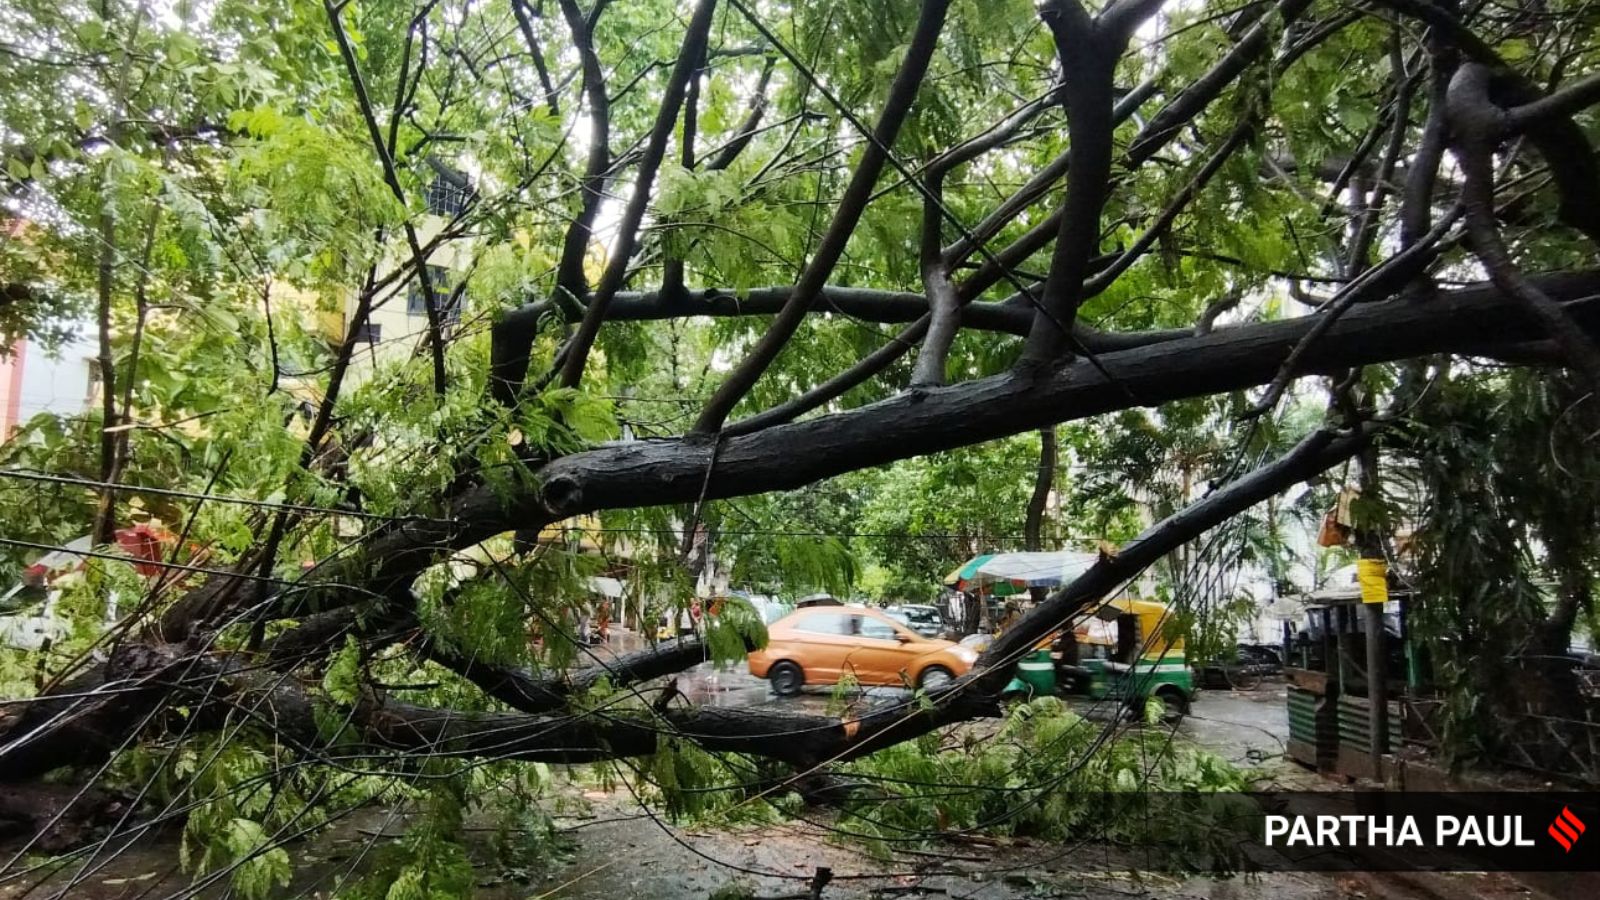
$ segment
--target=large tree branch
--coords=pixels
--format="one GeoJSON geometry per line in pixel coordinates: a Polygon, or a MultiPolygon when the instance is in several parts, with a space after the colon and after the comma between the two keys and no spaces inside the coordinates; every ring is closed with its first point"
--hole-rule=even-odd
{"type": "Polygon", "coordinates": [[[858,223],[928,69],[949,6],[948,0],[924,0],[918,22],[903,63],[893,82],[875,128],[817,250],[797,281],[793,295],[755,346],[711,398],[692,428],[697,435],[710,435],[720,430],[735,406],[748,393],[795,333],[830,277],[858,223]]]}
{"type": "MultiPolygon", "coordinates": [[[[691,19],[679,55],[664,91],[656,119],[637,169],[633,193],[624,211],[610,258],[594,296],[590,300],[578,329],[567,347],[560,380],[562,387],[575,388],[582,378],[591,348],[605,319],[607,308],[626,277],[633,250],[649,201],[656,173],[662,161],[690,81],[698,72],[705,53],[708,35],[716,5],[715,0],[700,0],[691,19]]],[[[684,137],[688,142],[693,140],[692,130],[684,137]]]]}
{"type": "MultiPolygon", "coordinates": [[[[454,499],[445,518],[398,522],[375,537],[356,560],[329,568],[326,585],[298,588],[282,613],[295,616],[320,604],[351,602],[350,581],[374,596],[399,591],[442,554],[517,528],[538,527],[582,512],[724,498],[799,487],[821,479],[917,455],[959,447],[1130,407],[1131,394],[1149,406],[1268,384],[1321,317],[1309,316],[1214,330],[1206,335],[1171,339],[1100,354],[1098,363],[1080,359],[1041,379],[1002,374],[947,387],[900,395],[871,405],[724,439],[711,468],[711,446],[700,440],[636,441],[600,447],[552,461],[537,472],[539,483],[503,497],[499,488],[475,488],[454,499]]],[[[1293,377],[1442,353],[1482,353],[1544,337],[1544,331],[1517,302],[1491,283],[1441,292],[1427,303],[1374,302],[1355,305],[1304,351],[1293,377]]],[[[1532,278],[1538,289],[1564,306],[1589,334],[1600,330],[1600,272],[1588,271],[1532,278]]]]}
{"type": "Polygon", "coordinates": [[[1592,385],[1600,390],[1600,347],[1564,308],[1524,276],[1513,260],[1495,219],[1494,198],[1495,191],[1493,154],[1502,137],[1506,113],[1490,99],[1489,89],[1492,78],[1489,68],[1473,62],[1460,66],[1449,86],[1447,106],[1456,155],[1464,175],[1463,199],[1473,250],[1493,280],[1506,293],[1518,299],[1543,326],[1549,337],[1561,348],[1570,365],[1582,372],[1592,385]]]}
{"type": "MultiPolygon", "coordinates": [[[[538,498],[528,497],[524,515],[560,518],[594,510],[693,500],[795,488],[819,479],[904,458],[953,448],[1129,407],[1129,391],[1149,406],[1267,384],[1319,317],[1311,316],[1214,330],[1207,334],[1099,356],[1100,366],[1083,359],[1040,379],[1005,374],[895,397],[868,406],[722,441],[714,470],[708,471],[710,446],[679,440],[627,442],[565,457],[543,467],[538,498]]],[[[1491,335],[1508,344],[1544,336],[1512,299],[1490,284],[1444,292],[1428,303],[1384,302],[1362,304],[1343,315],[1304,355],[1295,377],[1457,350],[1491,335]]],[[[1566,309],[1592,332],[1600,322],[1600,273],[1590,271],[1539,278],[1542,291],[1568,303],[1566,309]]]]}
{"type": "MultiPolygon", "coordinates": [[[[1442,39],[1461,51],[1477,68],[1463,86],[1490,99],[1497,112],[1494,117],[1482,116],[1473,124],[1478,131],[1469,138],[1497,142],[1516,133],[1524,133],[1538,149],[1550,169],[1560,201],[1559,219],[1600,244],[1600,163],[1584,131],[1565,114],[1592,103],[1599,88],[1584,79],[1552,98],[1507,64],[1489,44],[1467,27],[1453,10],[1424,0],[1381,0],[1385,4],[1406,15],[1419,18],[1440,32],[1442,39]],[[1506,109],[1527,108],[1528,114],[1518,117],[1506,109]]],[[[1468,100],[1475,107],[1486,106],[1475,96],[1468,100]]],[[[1466,93],[1452,88],[1459,98],[1466,93]]],[[[1451,82],[1462,76],[1458,70],[1451,82]]]]}
{"type": "Polygon", "coordinates": [[[424,655],[468,679],[490,696],[520,712],[538,714],[564,709],[571,700],[605,682],[615,689],[686,670],[710,658],[708,649],[699,637],[667,642],[608,660],[563,677],[540,678],[524,670],[492,665],[460,656],[429,642],[424,649],[424,655]]]}
{"type": "Polygon", "coordinates": [[[1512,130],[1521,132],[1555,119],[1568,117],[1588,107],[1600,102],[1600,73],[1596,73],[1574,82],[1547,96],[1527,102],[1508,111],[1508,123],[1512,130]]]}
{"type": "MultiPolygon", "coordinates": [[[[915,347],[931,322],[930,313],[889,339],[884,345],[846,370],[790,400],[729,425],[724,430],[724,436],[746,434],[777,424],[789,422],[837,398],[880,373],[915,347]]],[[[1191,329],[1178,329],[1135,332],[1106,332],[1087,327],[1081,321],[1076,324],[1074,342],[1093,353],[1127,350],[1190,336],[1191,329]]],[[[1024,334],[1032,319],[1030,308],[1012,299],[1002,303],[987,303],[966,307],[988,313],[995,307],[1011,310],[1020,330],[1012,333],[1024,334]]],[[[974,325],[967,314],[965,324],[974,325]]]]}
{"type": "Polygon", "coordinates": [[[945,177],[955,168],[1002,144],[1047,107],[1043,99],[1028,103],[982,134],[933,159],[923,172],[924,200],[919,255],[919,267],[929,307],[928,327],[912,375],[912,386],[943,385],[949,349],[960,327],[962,300],[951,278],[951,267],[943,253],[941,227],[944,218],[943,187],[945,177]]]}
{"type": "MultiPolygon", "coordinates": [[[[1276,461],[1232,483],[1145,531],[1115,554],[1103,555],[1089,571],[1046,599],[992,645],[966,677],[929,693],[925,703],[887,705],[850,717],[795,715],[773,710],[705,707],[639,709],[622,706],[571,715],[475,712],[414,706],[367,693],[345,714],[355,740],[393,751],[445,757],[573,763],[653,754],[663,734],[690,740],[707,750],[746,753],[782,761],[806,770],[864,755],[946,725],[998,712],[996,698],[1022,654],[1107,596],[1159,558],[1255,504],[1350,457],[1369,437],[1367,430],[1338,435],[1320,430],[1276,461]]],[[[151,724],[153,712],[171,703],[194,703],[194,721],[215,728],[240,714],[267,727],[276,739],[314,758],[328,753],[312,700],[297,683],[163,646],[125,651],[137,658],[123,665],[140,676],[139,687],[120,704],[101,701],[64,722],[51,705],[73,700],[46,701],[5,733],[0,770],[11,781],[34,778],[62,764],[95,762],[151,724]]],[[[492,681],[479,674],[478,682],[506,704],[541,710],[572,695],[552,696],[494,675],[492,681]]],[[[656,663],[661,674],[692,662],[695,647],[661,652],[656,663]]],[[[342,755],[359,748],[359,743],[340,746],[342,755]]],[[[642,665],[633,674],[649,677],[642,665]]]]}
{"type": "MultiPolygon", "coordinates": [[[[738,292],[713,288],[686,291],[682,297],[674,298],[666,291],[618,292],[607,310],[606,321],[643,321],[688,318],[700,316],[717,318],[777,314],[795,297],[795,287],[767,287],[738,292]]],[[[889,324],[915,322],[927,312],[928,303],[922,294],[878,289],[826,286],[817,293],[815,311],[834,312],[864,321],[889,324]]],[[[1002,303],[972,304],[962,317],[965,325],[978,329],[1017,335],[1025,334],[1031,319],[1026,309],[1002,303]]],[[[555,312],[557,307],[548,300],[523,306],[503,316],[500,326],[508,331],[535,330],[540,319],[555,312]]]]}
{"type": "Polygon", "coordinates": [[[1069,144],[1066,192],[1061,219],[1039,309],[1022,352],[1021,365],[1038,368],[1056,361],[1068,341],[1099,239],[1101,215],[1110,191],[1115,121],[1113,113],[1115,69],[1134,27],[1155,10],[1157,3],[1125,0],[1110,7],[1099,21],[1092,20],[1077,0],[1053,0],[1040,7],[1040,15],[1051,31],[1064,72],[1061,95],[1068,117],[1069,144]]]}

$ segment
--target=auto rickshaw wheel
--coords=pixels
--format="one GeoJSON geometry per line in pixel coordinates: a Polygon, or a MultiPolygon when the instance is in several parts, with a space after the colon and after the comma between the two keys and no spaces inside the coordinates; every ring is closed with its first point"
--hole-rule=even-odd
{"type": "Polygon", "coordinates": [[[1230,670],[1225,670],[1226,677],[1232,690],[1241,691],[1248,691],[1255,690],[1260,684],[1262,679],[1259,674],[1247,671],[1243,666],[1230,670]]]}
{"type": "Polygon", "coordinates": [[[768,679],[773,691],[779,696],[788,697],[799,693],[804,684],[804,673],[798,664],[785,660],[773,664],[768,673],[768,679]]]}
{"type": "Polygon", "coordinates": [[[1189,714],[1191,705],[1189,696],[1179,688],[1169,685],[1164,685],[1155,690],[1152,695],[1163,703],[1165,710],[1162,717],[1164,721],[1175,721],[1189,714]]]}

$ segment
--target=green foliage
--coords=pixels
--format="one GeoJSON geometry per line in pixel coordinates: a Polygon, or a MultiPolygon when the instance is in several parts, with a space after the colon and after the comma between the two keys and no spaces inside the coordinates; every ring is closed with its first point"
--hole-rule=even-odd
{"type": "MultiPolygon", "coordinates": [[[[164,750],[130,749],[114,760],[110,782],[148,792],[150,799],[171,809],[188,808],[178,855],[183,867],[197,877],[220,872],[228,877],[235,892],[252,900],[274,896],[291,881],[291,859],[283,845],[292,835],[317,828],[325,819],[322,808],[308,801],[317,793],[316,777],[301,770],[281,769],[288,752],[246,731],[192,738],[164,750]]],[[[175,713],[186,717],[191,711],[181,707],[175,713]]]]}
{"type": "Polygon", "coordinates": [[[460,783],[446,782],[429,788],[418,814],[410,824],[404,837],[377,850],[372,871],[359,881],[336,895],[346,900],[465,900],[472,896],[475,882],[473,868],[462,840],[464,802],[460,783]]]}
{"type": "Polygon", "coordinates": [[[718,538],[718,552],[731,561],[731,583],[793,599],[820,590],[843,597],[853,593],[861,568],[862,542],[850,536],[841,524],[860,521],[865,490],[861,478],[849,476],[799,491],[768,495],[711,507],[706,519],[718,538]]]}
{"type": "Polygon", "coordinates": [[[706,648],[712,662],[719,667],[743,665],[750,648],[764,647],[767,642],[766,626],[759,612],[744,599],[730,597],[716,602],[714,611],[706,617],[705,638],[706,648]]]}
{"type": "Polygon", "coordinates": [[[979,553],[1021,549],[1024,516],[1039,458],[1038,435],[1030,434],[983,445],[907,460],[868,474],[868,498],[860,520],[873,556],[899,581],[920,584],[925,597],[929,586],[938,585],[949,571],[979,553]]]}
{"type": "Polygon", "coordinates": [[[778,820],[783,798],[749,793],[744,786],[754,783],[761,777],[772,778],[777,774],[771,765],[739,754],[710,754],[689,741],[664,735],[659,736],[657,751],[636,772],[642,783],[633,789],[644,800],[660,805],[668,816],[676,820],[708,824],[765,823],[778,820]]]}
{"type": "Polygon", "coordinates": [[[1566,378],[1535,372],[1460,374],[1440,380],[1413,412],[1407,441],[1398,444],[1397,496],[1414,499],[1414,509],[1391,511],[1393,519],[1410,513],[1415,522],[1415,589],[1409,624],[1426,649],[1445,701],[1442,725],[1445,748],[1457,761],[1493,756],[1508,742],[1530,745],[1517,717],[1532,709],[1559,716],[1576,702],[1554,661],[1567,652],[1575,626],[1593,625],[1592,592],[1600,562],[1594,538],[1600,520],[1600,465],[1588,448],[1600,424],[1600,414],[1585,390],[1566,378]]]}
{"type": "Polygon", "coordinates": [[[284,848],[276,845],[258,822],[243,818],[236,818],[228,822],[222,834],[222,843],[236,867],[232,879],[233,888],[247,900],[258,900],[271,896],[276,890],[287,886],[292,874],[289,856],[284,848]]]}
{"type": "Polygon", "coordinates": [[[1230,661],[1236,656],[1239,626],[1254,620],[1258,606],[1252,597],[1236,596],[1229,599],[1215,599],[1197,608],[1188,606],[1171,612],[1163,627],[1174,634],[1183,636],[1186,653],[1191,660],[1230,661]]]}
{"type": "Polygon", "coordinates": [[[1102,726],[1072,713],[1059,698],[1047,697],[1014,706],[993,736],[970,731],[959,750],[943,750],[934,734],[882,750],[847,767],[849,772],[876,786],[870,797],[852,804],[840,825],[846,832],[882,853],[899,844],[933,841],[942,832],[972,832],[1059,840],[1093,838],[1163,847],[1183,863],[1204,868],[1236,869],[1238,835],[1226,825],[1231,816],[1229,795],[1249,788],[1247,776],[1218,757],[1196,748],[1158,728],[1120,731],[1106,741],[1102,726]]]}
{"type": "Polygon", "coordinates": [[[354,636],[347,636],[342,649],[331,657],[323,678],[322,686],[326,695],[336,703],[348,705],[356,702],[360,693],[360,676],[361,654],[360,646],[354,636]]]}

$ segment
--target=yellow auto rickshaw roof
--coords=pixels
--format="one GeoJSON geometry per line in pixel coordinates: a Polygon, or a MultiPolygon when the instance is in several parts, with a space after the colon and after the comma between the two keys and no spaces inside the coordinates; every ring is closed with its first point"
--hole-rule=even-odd
{"type": "Polygon", "coordinates": [[[1168,611],[1168,605],[1160,602],[1126,597],[1121,597],[1106,602],[1101,606],[1115,608],[1122,612],[1135,614],[1141,616],[1165,616],[1168,611]]]}
{"type": "MultiPolygon", "coordinates": [[[[1111,608],[1123,614],[1131,614],[1139,617],[1141,630],[1146,633],[1146,640],[1152,642],[1151,646],[1165,646],[1174,649],[1183,648],[1184,642],[1182,634],[1167,635],[1163,633],[1170,621],[1168,605],[1162,602],[1122,597],[1102,603],[1097,609],[1111,608]]],[[[1086,643],[1110,646],[1115,644],[1115,639],[1109,636],[1083,633],[1090,630],[1086,623],[1080,627],[1079,640],[1086,643]]]]}

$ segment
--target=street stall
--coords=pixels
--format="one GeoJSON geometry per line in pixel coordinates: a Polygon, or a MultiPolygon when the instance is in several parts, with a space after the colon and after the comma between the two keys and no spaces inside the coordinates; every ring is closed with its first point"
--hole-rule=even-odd
{"type": "Polygon", "coordinates": [[[1379,777],[1382,756],[1399,748],[1405,698],[1417,689],[1421,665],[1405,621],[1406,606],[1412,598],[1409,590],[1389,588],[1375,594],[1370,585],[1364,596],[1359,583],[1341,583],[1303,596],[1302,626],[1292,637],[1286,637],[1287,710],[1290,728],[1289,757],[1320,771],[1351,776],[1379,777]]]}

